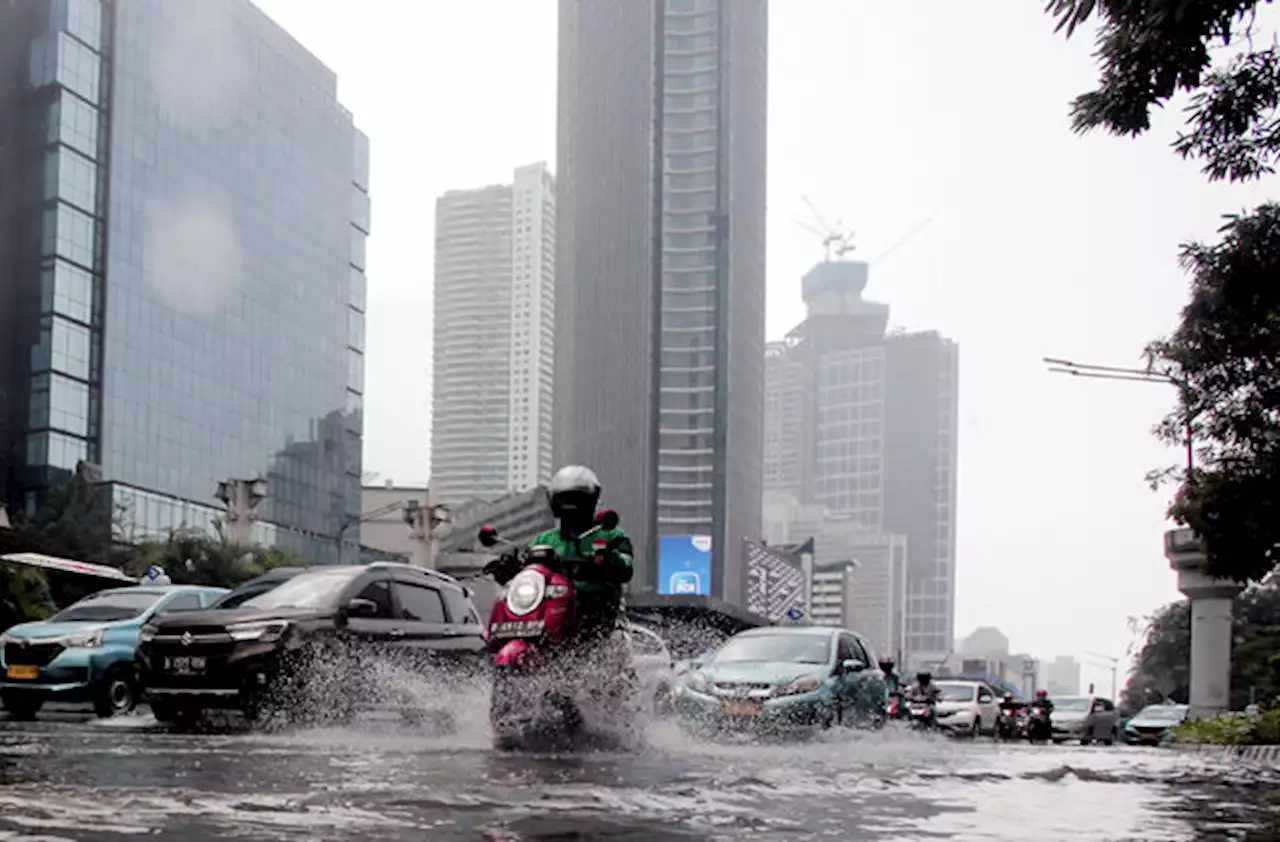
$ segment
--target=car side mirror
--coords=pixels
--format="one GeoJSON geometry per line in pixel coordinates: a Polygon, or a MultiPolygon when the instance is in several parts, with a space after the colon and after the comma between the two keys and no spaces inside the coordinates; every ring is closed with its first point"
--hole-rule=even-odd
{"type": "Polygon", "coordinates": [[[346,605],[346,611],[349,617],[372,617],[377,615],[378,611],[378,604],[372,600],[363,598],[352,598],[346,605]]]}
{"type": "Polygon", "coordinates": [[[847,673],[860,673],[866,669],[866,665],[859,659],[847,659],[841,662],[841,671],[847,673]]]}
{"type": "Polygon", "coordinates": [[[990,703],[994,700],[994,697],[988,694],[983,693],[978,696],[978,701],[983,704],[990,703]]]}

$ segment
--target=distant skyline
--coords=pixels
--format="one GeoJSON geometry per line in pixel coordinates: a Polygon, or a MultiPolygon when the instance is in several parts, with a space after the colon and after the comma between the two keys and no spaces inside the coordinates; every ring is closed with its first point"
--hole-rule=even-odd
{"type": "MultiPolygon", "coordinates": [[[[957,630],[997,624],[1029,651],[1048,654],[1093,651],[1122,656],[1133,639],[1127,621],[1179,596],[1161,550],[1168,494],[1150,492],[1143,479],[1148,469],[1178,462],[1179,454],[1150,437],[1150,429],[1175,402],[1173,390],[1151,385],[1090,382],[1049,375],[1039,360],[1046,354],[1105,364],[1135,364],[1146,342],[1173,329],[1189,284],[1177,263],[1179,242],[1213,237],[1223,214],[1264,200],[1266,186],[1207,184],[1194,163],[1179,160],[1170,150],[1185,99],[1155,113],[1150,137],[1075,136],[1068,125],[1068,102],[1097,80],[1089,30],[1066,42],[1037,4],[1003,4],[997,17],[926,0],[867,3],[809,0],[770,7],[768,337],[777,338],[804,316],[798,280],[822,255],[819,239],[795,223],[814,224],[805,195],[826,215],[856,229],[857,255],[873,261],[868,296],[892,305],[895,325],[938,329],[965,348],[961,366],[957,630]],[[932,222],[881,262],[875,258],[928,217],[932,222]]],[[[391,0],[258,0],[270,13],[339,74],[339,96],[373,140],[372,194],[378,217],[370,243],[366,467],[403,483],[428,477],[430,267],[431,200],[451,186],[500,182],[519,161],[555,160],[556,18],[555,0],[476,0],[470,3],[405,4],[391,0]]],[[[1086,670],[1082,680],[1109,681],[1109,670],[1086,670]]]]}

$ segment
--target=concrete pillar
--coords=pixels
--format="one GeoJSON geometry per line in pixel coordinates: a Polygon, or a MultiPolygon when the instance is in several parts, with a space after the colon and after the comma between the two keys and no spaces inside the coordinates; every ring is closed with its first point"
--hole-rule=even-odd
{"type": "Polygon", "coordinates": [[[226,510],[226,538],[229,544],[244,546],[252,543],[252,525],[258,518],[256,509],[267,496],[267,481],[260,479],[230,479],[219,483],[215,497],[224,503],[226,510]]]}
{"type": "Polygon", "coordinates": [[[1177,587],[1190,601],[1191,637],[1189,718],[1198,718],[1227,712],[1230,707],[1233,625],[1233,600],[1243,589],[1242,585],[1231,580],[1212,577],[1203,572],[1206,556],[1202,544],[1192,530],[1184,528],[1165,532],[1165,555],[1178,577],[1177,587]]]}

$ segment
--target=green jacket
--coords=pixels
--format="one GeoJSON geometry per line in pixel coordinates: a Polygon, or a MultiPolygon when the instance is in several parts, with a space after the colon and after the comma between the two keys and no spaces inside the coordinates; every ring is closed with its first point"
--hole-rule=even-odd
{"type": "Polygon", "coordinates": [[[581,539],[566,539],[557,527],[540,533],[531,540],[530,546],[548,546],[554,548],[565,564],[566,571],[572,580],[576,589],[584,593],[606,593],[621,601],[623,585],[631,580],[633,573],[632,545],[628,535],[621,529],[603,530],[581,539]],[[602,564],[596,564],[595,554],[603,546],[606,555],[602,564]]]}

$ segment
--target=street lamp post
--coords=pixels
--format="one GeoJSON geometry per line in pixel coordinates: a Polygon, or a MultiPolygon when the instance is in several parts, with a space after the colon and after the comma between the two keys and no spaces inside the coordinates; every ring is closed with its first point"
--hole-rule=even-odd
{"type": "MultiPolygon", "coordinates": [[[[1168,384],[1178,388],[1183,399],[1184,410],[1189,406],[1189,387],[1186,381],[1177,377],[1168,370],[1138,369],[1077,363],[1069,360],[1045,357],[1042,361],[1050,366],[1050,372],[1095,379],[1168,384]]],[[[1187,466],[1186,470],[1188,479],[1194,469],[1194,440],[1193,415],[1187,410],[1184,422],[1187,466]]]]}
{"type": "Polygon", "coordinates": [[[1111,676],[1111,699],[1115,702],[1117,690],[1117,676],[1119,659],[1114,657],[1092,652],[1085,652],[1086,656],[1100,660],[1109,665],[1111,676]]]}

